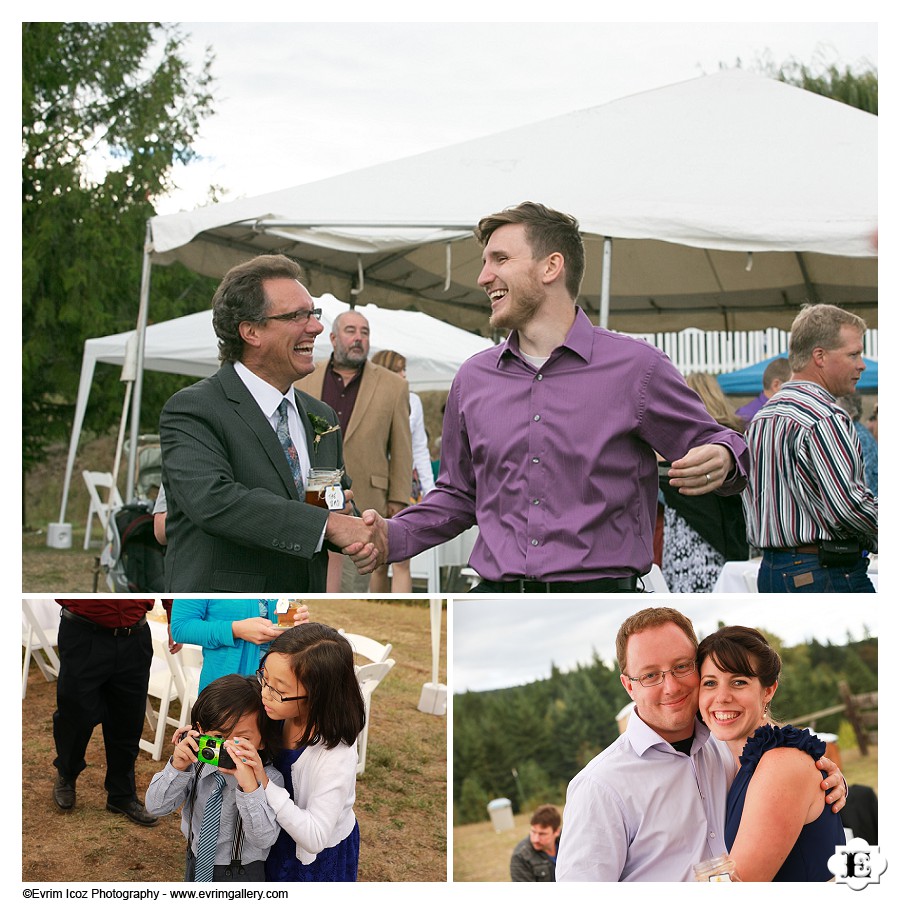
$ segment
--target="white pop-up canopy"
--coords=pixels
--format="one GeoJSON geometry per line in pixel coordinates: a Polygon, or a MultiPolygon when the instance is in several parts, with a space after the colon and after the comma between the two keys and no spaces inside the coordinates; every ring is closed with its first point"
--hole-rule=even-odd
{"type": "MultiPolygon", "coordinates": [[[[374,305],[360,305],[355,308],[368,319],[372,331],[371,354],[383,349],[393,349],[407,358],[407,375],[412,391],[447,389],[463,361],[492,344],[488,339],[465,331],[420,312],[381,309],[374,305]]],[[[217,339],[213,330],[211,309],[149,326],[145,333],[144,366],[147,370],[204,377],[214,373],[219,367],[217,339]]],[[[72,474],[82,426],[97,362],[125,367],[126,378],[133,378],[133,362],[135,330],[86,340],[64,483],[60,522],[64,521],[72,474]]],[[[327,294],[315,300],[315,305],[322,308],[323,333],[317,338],[313,355],[316,361],[327,361],[332,349],[328,336],[335,318],[351,306],[327,294]]]]}

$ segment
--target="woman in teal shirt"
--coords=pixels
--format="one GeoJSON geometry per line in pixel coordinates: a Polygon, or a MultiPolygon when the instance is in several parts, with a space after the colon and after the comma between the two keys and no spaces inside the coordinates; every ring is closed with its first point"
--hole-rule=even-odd
{"type": "MultiPolygon", "coordinates": [[[[276,599],[174,599],[170,625],[173,642],[193,644],[203,648],[203,662],[199,686],[199,691],[212,681],[227,674],[254,675],[271,642],[284,630],[276,627],[276,599]]],[[[295,612],[295,624],[309,622],[308,609],[304,605],[295,612]]]]}

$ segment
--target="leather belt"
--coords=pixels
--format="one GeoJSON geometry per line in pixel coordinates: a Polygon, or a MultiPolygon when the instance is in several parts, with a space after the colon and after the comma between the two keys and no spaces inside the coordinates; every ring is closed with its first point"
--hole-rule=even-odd
{"type": "Polygon", "coordinates": [[[763,549],[763,552],[794,554],[818,554],[818,548],[816,544],[807,544],[793,547],[777,548],[767,548],[763,549]]]}
{"type": "Polygon", "coordinates": [[[482,580],[480,590],[493,590],[504,593],[602,593],[619,591],[636,592],[640,589],[637,576],[616,578],[602,578],[571,582],[564,581],[556,582],[546,582],[521,578],[505,581],[482,580]]]}
{"type": "Polygon", "coordinates": [[[140,621],[131,626],[114,628],[101,625],[85,617],[78,615],[67,608],[61,608],[61,615],[62,617],[75,621],[89,627],[92,631],[107,633],[117,637],[122,636],[126,637],[136,633],[147,624],[147,620],[146,615],[142,617],[140,621]]]}

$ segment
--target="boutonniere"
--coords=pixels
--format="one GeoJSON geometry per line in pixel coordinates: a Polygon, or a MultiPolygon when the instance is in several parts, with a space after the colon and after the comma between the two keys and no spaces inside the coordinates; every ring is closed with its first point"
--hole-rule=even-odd
{"type": "Polygon", "coordinates": [[[340,426],[331,424],[323,417],[308,412],[308,417],[314,433],[314,446],[316,450],[321,437],[340,430],[340,426]]]}

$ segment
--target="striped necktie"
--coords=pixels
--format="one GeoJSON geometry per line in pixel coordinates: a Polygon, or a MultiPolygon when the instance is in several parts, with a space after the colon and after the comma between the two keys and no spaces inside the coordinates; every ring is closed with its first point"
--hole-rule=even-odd
{"type": "Polygon", "coordinates": [[[214,773],[215,787],[207,800],[198,839],[196,852],[194,881],[212,881],[216,855],[225,781],[223,774],[216,769],[214,773]]]}
{"type": "Polygon", "coordinates": [[[298,451],[290,436],[288,425],[288,400],[284,398],[278,407],[278,420],[276,428],[276,434],[281,444],[288,462],[298,493],[303,494],[303,482],[298,451]]]}

